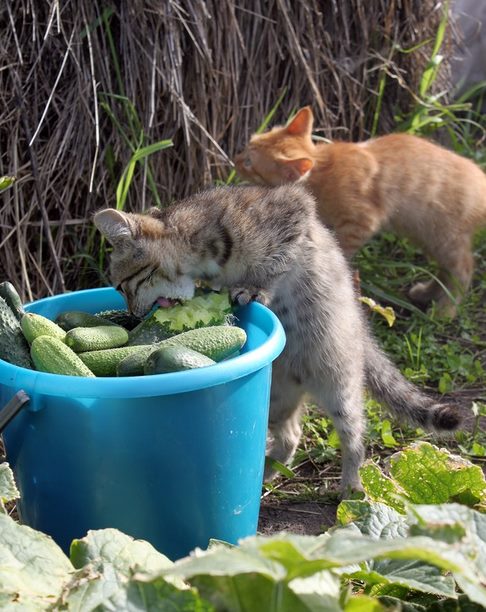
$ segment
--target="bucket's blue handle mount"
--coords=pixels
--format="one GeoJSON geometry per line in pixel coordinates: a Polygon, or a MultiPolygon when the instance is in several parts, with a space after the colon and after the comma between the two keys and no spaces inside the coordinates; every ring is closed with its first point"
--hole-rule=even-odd
{"type": "Polygon", "coordinates": [[[30,398],[25,391],[21,390],[15,394],[12,398],[3,408],[0,412],[0,434],[10,422],[30,400],[30,398]]]}

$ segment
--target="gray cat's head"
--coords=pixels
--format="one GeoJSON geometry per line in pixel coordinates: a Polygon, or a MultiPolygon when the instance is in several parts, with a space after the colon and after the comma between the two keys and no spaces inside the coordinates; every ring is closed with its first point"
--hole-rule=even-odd
{"type": "Polygon", "coordinates": [[[163,221],[152,216],[126,213],[112,209],[104,209],[94,215],[94,224],[113,247],[110,264],[110,276],[112,284],[124,295],[129,310],[137,316],[144,316],[158,300],[161,305],[170,305],[172,300],[186,300],[193,297],[196,283],[189,273],[190,263],[187,257],[188,253],[181,247],[183,241],[176,230],[165,226],[163,221]]]}

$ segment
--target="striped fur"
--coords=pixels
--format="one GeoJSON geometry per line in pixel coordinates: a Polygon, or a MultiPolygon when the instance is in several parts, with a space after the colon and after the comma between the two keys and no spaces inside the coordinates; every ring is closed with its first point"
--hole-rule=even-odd
{"type": "Polygon", "coordinates": [[[197,194],[162,211],[154,210],[145,215],[131,215],[108,209],[95,214],[94,223],[114,246],[111,261],[111,279],[124,294],[130,309],[138,315],[144,315],[158,297],[191,298],[196,279],[205,279],[218,286],[230,288],[234,299],[240,303],[256,300],[269,305],[281,320],[287,335],[287,347],[274,364],[270,412],[268,455],[282,462],[289,462],[300,439],[300,407],[305,394],[310,394],[331,417],[340,436],[343,459],[342,485],[346,489],[360,487],[358,471],[364,456],[363,437],[364,433],[363,392],[365,385],[399,417],[429,429],[448,430],[456,428],[461,420],[455,407],[439,404],[406,380],[378,347],[363,319],[348,265],[332,234],[317,220],[314,199],[299,185],[271,188],[262,187],[220,187],[197,194]]]}

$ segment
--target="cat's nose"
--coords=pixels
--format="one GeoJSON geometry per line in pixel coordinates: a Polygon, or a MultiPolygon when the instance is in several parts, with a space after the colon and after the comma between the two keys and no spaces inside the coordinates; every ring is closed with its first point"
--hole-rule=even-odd
{"type": "Polygon", "coordinates": [[[245,165],[244,163],[246,158],[244,152],[242,152],[235,156],[234,161],[236,171],[241,175],[245,173],[245,165]]]}
{"type": "Polygon", "coordinates": [[[244,161],[245,157],[245,155],[243,151],[235,156],[234,161],[236,167],[241,167],[244,161]]]}

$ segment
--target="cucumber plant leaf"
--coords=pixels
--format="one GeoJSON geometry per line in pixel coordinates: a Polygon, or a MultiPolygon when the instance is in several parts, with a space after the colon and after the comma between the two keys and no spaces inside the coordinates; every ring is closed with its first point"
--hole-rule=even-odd
{"type": "Polygon", "coordinates": [[[0,512],[6,513],[4,504],[18,499],[20,495],[15,482],[13,473],[8,463],[6,462],[0,464],[0,512]]]}
{"type": "Polygon", "coordinates": [[[6,514],[0,514],[0,587],[2,599],[6,599],[25,609],[47,609],[59,596],[72,571],[73,567],[58,545],[48,536],[27,526],[20,525],[6,514]]]}
{"type": "Polygon", "coordinates": [[[404,511],[403,499],[415,504],[438,504],[455,501],[471,507],[486,508],[486,481],[481,467],[460,456],[452,454],[448,450],[439,448],[427,442],[417,442],[391,456],[387,476],[372,462],[366,463],[360,471],[364,489],[370,499],[388,504],[398,510],[404,511]]]}

